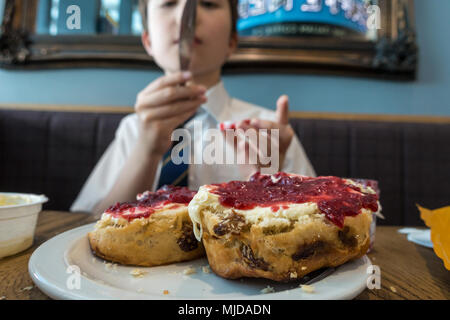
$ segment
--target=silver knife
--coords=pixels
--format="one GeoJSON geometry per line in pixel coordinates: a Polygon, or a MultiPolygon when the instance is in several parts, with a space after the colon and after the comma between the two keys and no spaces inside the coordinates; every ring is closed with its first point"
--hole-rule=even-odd
{"type": "Polygon", "coordinates": [[[180,71],[188,71],[189,69],[195,38],[196,15],[197,7],[197,0],[187,0],[182,15],[180,28],[179,47],[179,53],[180,71]]]}
{"type": "MultiPolygon", "coordinates": [[[[179,59],[180,71],[189,71],[189,69],[195,38],[196,17],[197,7],[197,0],[187,0],[183,11],[180,25],[179,42],[178,44],[179,48],[179,59]]],[[[176,128],[183,128],[185,123],[189,122],[189,121],[196,116],[194,115],[176,128]]],[[[184,86],[186,84],[180,84],[180,86],[184,86]]],[[[172,142],[175,144],[177,142],[172,142]]]]}

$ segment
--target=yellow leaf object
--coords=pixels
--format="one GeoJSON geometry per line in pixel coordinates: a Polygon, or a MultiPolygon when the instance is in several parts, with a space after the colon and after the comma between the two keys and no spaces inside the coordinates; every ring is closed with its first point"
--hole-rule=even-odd
{"type": "Polygon", "coordinates": [[[433,210],[429,210],[418,205],[417,206],[420,212],[421,218],[425,223],[431,230],[431,240],[433,243],[433,248],[437,256],[442,259],[447,270],[450,270],[450,206],[445,207],[433,210]]]}

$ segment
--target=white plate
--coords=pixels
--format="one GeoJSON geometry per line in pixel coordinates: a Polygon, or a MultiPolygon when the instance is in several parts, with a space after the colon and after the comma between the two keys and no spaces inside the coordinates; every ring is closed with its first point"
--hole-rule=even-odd
{"type": "Polygon", "coordinates": [[[206,258],[192,261],[164,266],[148,268],[141,267],[137,269],[147,272],[142,278],[133,277],[130,273],[135,267],[108,264],[103,260],[94,256],[90,250],[86,234],[93,229],[94,224],[89,224],[63,233],[49,240],[36,249],[29,261],[29,272],[34,282],[45,294],[55,299],[237,299],[241,300],[246,299],[268,300],[281,299],[285,300],[296,299],[353,299],[366,288],[367,278],[367,268],[372,264],[367,256],[340,266],[331,275],[313,284],[315,293],[308,293],[299,288],[297,283],[281,284],[269,280],[259,279],[227,280],[217,276],[213,273],[204,273],[201,268],[208,265],[206,258]],[[77,289],[77,276],[76,272],[68,270],[69,266],[78,266],[81,273],[79,277],[79,289],[77,289]],[[196,268],[197,273],[184,276],[183,271],[190,267],[196,268]],[[275,289],[274,293],[262,294],[261,290],[269,286],[275,289]],[[164,294],[164,290],[168,290],[168,294],[164,294]]]}

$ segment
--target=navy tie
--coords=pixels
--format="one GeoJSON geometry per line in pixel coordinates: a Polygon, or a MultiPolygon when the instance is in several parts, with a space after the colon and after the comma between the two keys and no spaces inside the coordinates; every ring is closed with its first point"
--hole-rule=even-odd
{"type": "MultiPolygon", "coordinates": [[[[188,180],[189,164],[185,163],[175,164],[172,160],[171,156],[172,150],[177,143],[185,143],[184,139],[183,141],[177,142],[173,142],[171,147],[162,158],[162,166],[159,180],[157,188],[158,189],[165,185],[181,186],[188,187],[188,180]]],[[[177,128],[183,128],[185,124],[192,120],[196,116],[194,115],[177,128]]],[[[179,154],[180,157],[183,157],[183,148],[179,154]]]]}
{"type": "MultiPolygon", "coordinates": [[[[157,189],[161,189],[160,188],[165,185],[182,186],[188,187],[188,178],[189,164],[182,163],[177,165],[172,161],[171,157],[171,153],[173,148],[175,144],[172,145],[172,146],[164,156],[161,170],[160,177],[157,189]]],[[[183,150],[180,151],[180,157],[184,156],[183,155],[183,150]]]]}

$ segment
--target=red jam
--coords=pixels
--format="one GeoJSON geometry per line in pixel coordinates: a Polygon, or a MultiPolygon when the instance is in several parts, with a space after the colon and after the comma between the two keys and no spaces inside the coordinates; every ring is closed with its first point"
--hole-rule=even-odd
{"type": "Polygon", "coordinates": [[[273,211],[277,211],[280,206],[287,208],[286,203],[300,203],[313,202],[317,203],[319,210],[332,222],[340,228],[344,226],[344,220],[346,216],[357,216],[362,208],[377,211],[378,207],[377,201],[379,197],[375,194],[364,193],[359,187],[346,183],[343,179],[331,176],[314,178],[299,176],[290,176],[283,172],[279,172],[273,176],[256,173],[251,177],[249,181],[232,181],[228,183],[219,184],[215,184],[216,188],[212,189],[211,192],[218,195],[220,203],[225,206],[243,210],[253,209],[257,206],[270,207],[273,211]]]}
{"type": "Polygon", "coordinates": [[[274,212],[276,212],[281,209],[285,209],[285,210],[289,208],[289,206],[285,205],[280,205],[282,206],[274,205],[276,206],[271,206],[271,210],[274,212]]]}
{"type": "Polygon", "coordinates": [[[132,202],[117,203],[106,210],[107,213],[117,218],[121,217],[129,221],[139,218],[147,218],[158,209],[162,208],[162,207],[171,203],[175,203],[169,209],[174,209],[178,207],[176,204],[188,204],[196,194],[196,192],[192,191],[185,187],[168,186],[164,186],[155,192],[146,192],[142,194],[138,201],[132,202]]]}
{"type": "Polygon", "coordinates": [[[273,212],[277,212],[280,208],[279,206],[272,206],[271,209],[273,212]]]}
{"type": "MultiPolygon", "coordinates": [[[[232,123],[225,122],[221,123],[220,123],[219,127],[221,131],[230,130],[236,130],[237,126],[236,127],[236,123],[232,123]]],[[[251,121],[250,119],[246,119],[242,121],[245,125],[250,125],[251,121]]]]}
{"type": "Polygon", "coordinates": [[[228,129],[229,130],[234,130],[236,129],[236,125],[234,123],[230,124],[224,123],[220,123],[219,127],[221,131],[224,131],[228,129]]]}

